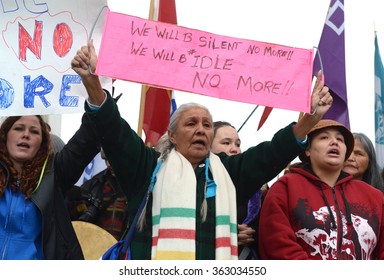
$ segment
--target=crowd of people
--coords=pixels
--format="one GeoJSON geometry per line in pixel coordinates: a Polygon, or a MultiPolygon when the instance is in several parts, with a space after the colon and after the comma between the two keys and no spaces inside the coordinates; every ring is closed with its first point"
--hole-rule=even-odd
{"type": "Polygon", "coordinates": [[[319,72],[311,96],[311,114],[305,114],[296,122],[287,123],[271,139],[242,151],[240,139],[235,127],[224,121],[215,121],[208,108],[196,103],[182,104],[171,116],[168,130],[161,138],[156,147],[148,147],[120,114],[116,102],[107,90],[103,89],[98,76],[93,74],[96,66],[97,55],[92,42],[80,48],[71,63],[71,67],[81,78],[88,95],[80,127],[70,140],[57,146],[48,126],[40,115],[6,117],[0,128],[0,259],[52,260],[57,259],[85,259],[72,222],[78,220],[98,225],[119,240],[132,224],[137,210],[144,198],[145,204],[130,246],[130,258],[141,260],[161,260],[180,259],[184,260],[291,259],[384,259],[384,212],[383,181],[372,143],[364,134],[354,133],[338,122],[322,118],[332,105],[333,99],[319,72]],[[74,186],[85,167],[100,151],[108,167],[81,186],[74,186]],[[285,169],[285,174],[269,187],[269,182],[285,169]],[[301,160],[292,164],[297,157],[301,160]]]}

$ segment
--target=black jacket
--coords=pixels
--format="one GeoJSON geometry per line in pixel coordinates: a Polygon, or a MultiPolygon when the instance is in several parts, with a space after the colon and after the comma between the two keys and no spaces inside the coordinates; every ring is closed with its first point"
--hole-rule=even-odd
{"type": "Polygon", "coordinates": [[[41,212],[43,229],[42,234],[43,253],[46,260],[84,259],[82,251],[71,222],[65,203],[64,198],[66,190],[73,186],[79,178],[87,165],[99,151],[100,146],[94,133],[93,125],[86,113],[82,119],[82,123],[79,129],[59,153],[50,156],[46,170],[42,180],[39,186],[31,196],[31,199],[41,212]]]}

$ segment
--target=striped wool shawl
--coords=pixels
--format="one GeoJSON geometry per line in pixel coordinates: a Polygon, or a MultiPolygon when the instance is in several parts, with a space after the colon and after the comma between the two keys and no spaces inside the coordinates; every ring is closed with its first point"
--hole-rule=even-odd
{"type": "MultiPolygon", "coordinates": [[[[153,193],[152,218],[153,223],[152,250],[152,259],[174,260],[178,259],[183,260],[194,260],[196,257],[195,247],[196,227],[196,215],[201,213],[199,208],[196,212],[196,177],[192,166],[189,161],[178,152],[173,149],[158,171],[157,178],[153,193]]],[[[210,168],[213,178],[217,184],[216,193],[216,228],[215,251],[216,259],[221,260],[238,259],[237,244],[236,199],[235,187],[227,171],[218,157],[210,152],[210,168]]]]}

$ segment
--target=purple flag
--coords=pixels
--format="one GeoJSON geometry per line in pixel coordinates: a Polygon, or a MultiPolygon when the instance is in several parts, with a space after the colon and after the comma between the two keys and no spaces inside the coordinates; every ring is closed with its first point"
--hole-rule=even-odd
{"type": "Polygon", "coordinates": [[[322,118],[335,120],[350,128],[347,95],[345,61],[345,43],[344,20],[344,0],[332,0],[330,5],[320,41],[314,63],[313,74],[315,75],[322,67],[323,71],[325,84],[328,86],[333,97],[333,104],[329,111],[322,118]]]}

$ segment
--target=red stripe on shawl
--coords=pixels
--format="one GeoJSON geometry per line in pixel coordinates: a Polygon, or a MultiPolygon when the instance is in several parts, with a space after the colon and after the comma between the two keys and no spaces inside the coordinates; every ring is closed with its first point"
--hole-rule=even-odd
{"type": "Polygon", "coordinates": [[[158,242],[158,236],[153,236],[152,239],[152,246],[157,246],[158,242]]]}
{"type": "Polygon", "coordinates": [[[194,230],[176,229],[160,229],[158,234],[159,238],[171,238],[186,239],[190,239],[194,240],[195,238],[195,232],[194,230]]]}
{"type": "Polygon", "coordinates": [[[161,238],[188,239],[194,240],[195,238],[195,231],[193,230],[173,229],[160,229],[158,235],[159,236],[154,236],[152,239],[152,246],[157,246],[159,237],[161,238]]]}
{"type": "Polygon", "coordinates": [[[229,247],[231,246],[231,242],[229,237],[220,237],[222,238],[217,238],[216,241],[216,248],[225,247],[229,247]]]}
{"type": "Polygon", "coordinates": [[[231,255],[238,256],[238,247],[233,245],[231,247],[231,255]]]}
{"type": "Polygon", "coordinates": [[[236,256],[238,255],[238,247],[233,245],[231,245],[231,242],[229,237],[221,237],[216,239],[216,248],[225,247],[230,247],[231,251],[231,255],[236,256]]]}

